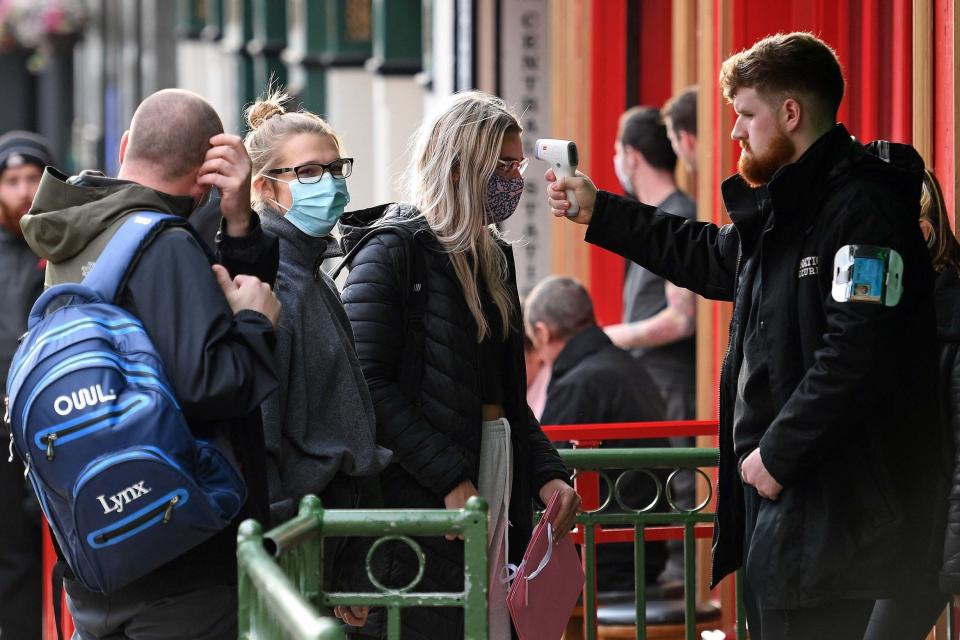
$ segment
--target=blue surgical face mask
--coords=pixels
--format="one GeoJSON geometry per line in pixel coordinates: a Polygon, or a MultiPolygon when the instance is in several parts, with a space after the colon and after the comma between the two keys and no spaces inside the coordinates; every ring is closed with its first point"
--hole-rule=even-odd
{"type": "MultiPolygon", "coordinates": [[[[290,181],[284,181],[268,176],[263,176],[287,184],[291,191],[292,201],[290,208],[286,210],[285,217],[289,222],[308,235],[315,237],[325,236],[330,233],[342,215],[350,199],[345,180],[335,178],[326,172],[319,182],[304,185],[296,178],[290,181]]],[[[274,200],[270,201],[283,209],[284,207],[274,200]]]]}

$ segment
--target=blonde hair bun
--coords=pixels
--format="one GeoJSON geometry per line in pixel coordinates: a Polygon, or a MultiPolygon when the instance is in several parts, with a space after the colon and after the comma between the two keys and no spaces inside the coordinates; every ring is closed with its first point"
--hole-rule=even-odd
{"type": "Polygon", "coordinates": [[[289,100],[289,96],[284,92],[280,91],[276,91],[264,98],[259,100],[248,107],[245,113],[246,120],[250,129],[253,130],[258,128],[267,120],[277,115],[282,115],[287,112],[283,105],[289,100]]]}

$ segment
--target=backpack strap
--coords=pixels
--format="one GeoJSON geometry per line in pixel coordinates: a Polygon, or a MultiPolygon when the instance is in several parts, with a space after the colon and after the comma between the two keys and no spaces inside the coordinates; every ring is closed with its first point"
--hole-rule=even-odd
{"type": "Polygon", "coordinates": [[[104,300],[113,303],[123,289],[146,247],[165,229],[171,227],[180,227],[194,236],[201,248],[212,262],[212,256],[204,243],[185,219],[179,216],[157,212],[141,211],[130,214],[111,239],[97,259],[92,269],[83,281],[83,285],[100,293],[104,300]]]}
{"type": "Polygon", "coordinates": [[[404,328],[408,339],[405,343],[402,357],[399,382],[408,400],[418,405],[423,373],[425,342],[425,326],[424,322],[427,286],[427,250],[419,246],[411,232],[404,227],[401,235],[407,243],[407,275],[404,311],[404,328]]]}
{"type": "Polygon", "coordinates": [[[369,240],[378,235],[390,233],[401,238],[406,246],[406,261],[405,278],[402,289],[402,301],[404,312],[404,333],[409,338],[405,341],[401,359],[398,382],[408,400],[414,404],[418,403],[423,370],[425,334],[424,319],[427,293],[428,251],[416,241],[414,232],[404,225],[387,224],[373,229],[352,248],[331,274],[331,278],[335,279],[349,262],[369,240]]]}

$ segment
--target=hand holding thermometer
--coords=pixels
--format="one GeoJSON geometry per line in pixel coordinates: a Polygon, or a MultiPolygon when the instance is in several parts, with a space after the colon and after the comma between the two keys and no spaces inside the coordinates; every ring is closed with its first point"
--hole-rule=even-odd
{"type": "MultiPolygon", "coordinates": [[[[575,176],[578,164],[578,153],[576,143],[571,141],[554,139],[537,139],[535,149],[535,158],[548,162],[558,178],[575,176]]],[[[573,217],[580,211],[573,189],[566,189],[566,195],[571,207],[566,212],[566,216],[573,217]]]]}

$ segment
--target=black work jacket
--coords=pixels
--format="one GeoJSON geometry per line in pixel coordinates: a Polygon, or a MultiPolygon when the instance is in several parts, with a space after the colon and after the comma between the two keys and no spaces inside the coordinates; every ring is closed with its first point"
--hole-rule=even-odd
{"type": "Polygon", "coordinates": [[[941,434],[936,414],[936,352],[932,269],[917,225],[922,162],[913,149],[903,148],[899,164],[885,163],[851,138],[840,124],[820,138],[799,160],[780,169],[764,190],[753,190],[737,175],[722,183],[723,198],[733,224],[722,226],[686,220],[601,192],[585,239],[616,252],[685,288],[712,299],[734,301],[729,344],[720,379],[720,453],[712,583],[745,564],[748,580],[765,584],[765,607],[790,608],[843,598],[869,599],[889,596],[910,588],[913,578],[936,569],[942,536],[941,517],[945,485],[937,454],[941,434]],[[733,450],[733,415],[749,299],[756,270],[762,271],[762,294],[758,318],[767,349],[770,395],[776,416],[760,441],[761,460],[784,489],[777,502],[762,500],[753,537],[745,542],[743,491],[733,450]],[[895,249],[904,259],[904,295],[896,306],[834,300],[831,294],[834,258],[840,248],[855,243],[895,249]],[[762,232],[761,211],[765,194],[774,213],[773,225],[762,232]]]}
{"type": "MultiPolygon", "coordinates": [[[[411,206],[391,208],[390,219],[415,231],[415,249],[428,253],[423,320],[422,378],[417,399],[411,403],[399,378],[406,341],[413,339],[404,323],[404,291],[410,281],[407,243],[396,233],[381,233],[369,239],[351,256],[351,251],[372,229],[372,223],[386,212],[385,206],[347,214],[340,223],[350,271],[341,299],[353,329],[358,358],[370,390],[377,421],[377,444],[394,451],[393,461],[381,474],[382,497],[387,508],[444,508],[444,498],[457,484],[468,479],[478,486],[482,415],[478,330],[450,260],[433,233],[411,206]]],[[[509,512],[509,561],[519,565],[532,531],[532,507],[541,486],[551,479],[569,479],[568,472],[527,405],[520,313],[511,324],[500,369],[504,393],[504,410],[511,427],[513,474],[509,512]]],[[[463,543],[434,537],[417,539],[427,556],[425,573],[416,591],[455,591],[463,588],[463,543]]],[[[411,640],[462,637],[463,611],[450,608],[416,609],[402,616],[402,636],[411,640]]],[[[385,584],[403,586],[416,576],[417,559],[398,548],[387,555],[385,584]]],[[[507,280],[514,308],[520,310],[512,251],[503,247],[510,268],[507,280]]],[[[380,612],[374,612],[364,634],[385,634],[380,612]]]]}

